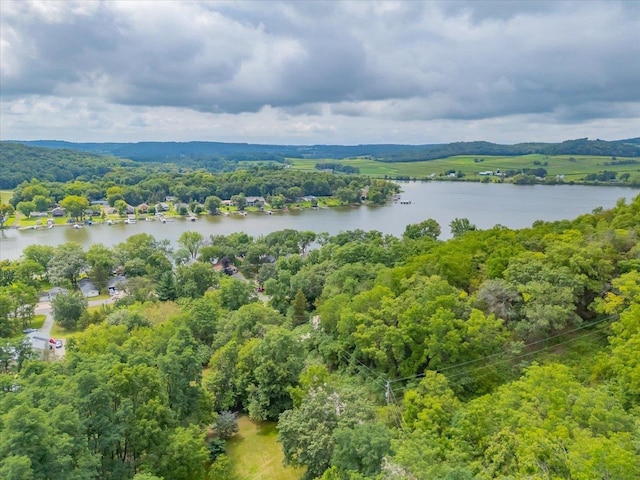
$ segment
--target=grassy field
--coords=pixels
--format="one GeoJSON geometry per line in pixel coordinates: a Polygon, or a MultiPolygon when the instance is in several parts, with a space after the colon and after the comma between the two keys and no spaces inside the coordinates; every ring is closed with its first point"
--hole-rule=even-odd
{"type": "Polygon", "coordinates": [[[283,466],[283,456],[280,444],[276,442],[277,433],[274,422],[254,422],[242,415],[239,419],[239,432],[227,444],[228,454],[233,465],[234,477],[238,480],[298,480],[302,478],[303,471],[299,469],[288,468],[283,466]]]}
{"type": "MultiPolygon", "coordinates": [[[[619,158],[616,160],[634,160],[639,163],[626,165],[610,165],[612,157],[596,156],[559,156],[529,155],[514,157],[497,157],[477,155],[473,156],[456,156],[443,159],[419,162],[407,162],[385,163],[366,158],[357,158],[338,160],[342,164],[360,168],[360,173],[379,177],[388,176],[392,177],[403,176],[421,179],[433,174],[437,176],[450,170],[461,171],[469,178],[479,178],[479,172],[499,169],[502,171],[526,168],[546,168],[549,176],[564,175],[564,181],[580,181],[586,175],[590,173],[597,173],[604,170],[614,171],[620,174],[626,172],[633,173],[640,173],[640,160],[619,158]]],[[[330,161],[337,161],[332,159],[323,160],[291,159],[295,169],[313,171],[317,162],[330,161]]]]}
{"type": "Polygon", "coordinates": [[[13,190],[0,190],[0,203],[6,203],[10,200],[13,195],[13,190]]]}
{"type": "Polygon", "coordinates": [[[58,323],[54,322],[51,332],[51,337],[56,338],[64,338],[68,339],[81,332],[84,331],[84,328],[79,326],[73,329],[66,329],[60,326],[58,323]]]}

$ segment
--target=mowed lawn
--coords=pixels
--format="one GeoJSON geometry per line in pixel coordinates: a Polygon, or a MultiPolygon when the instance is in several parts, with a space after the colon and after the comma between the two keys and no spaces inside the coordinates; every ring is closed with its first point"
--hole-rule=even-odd
{"type": "Polygon", "coordinates": [[[227,449],[233,468],[234,478],[238,480],[301,480],[304,470],[284,467],[281,446],[277,441],[277,432],[275,422],[255,422],[242,415],[239,419],[239,432],[227,444],[227,449]]]}
{"type": "Polygon", "coordinates": [[[390,163],[380,162],[367,158],[351,158],[340,160],[328,159],[324,160],[292,159],[294,168],[304,170],[314,170],[316,163],[335,162],[359,168],[361,174],[382,177],[386,175],[391,177],[404,176],[420,179],[427,177],[432,174],[438,175],[451,170],[463,172],[467,177],[478,178],[478,174],[483,171],[508,170],[517,170],[525,168],[545,168],[549,176],[564,175],[564,181],[579,181],[586,175],[590,173],[596,173],[606,170],[622,173],[640,173],[640,159],[628,159],[620,157],[616,160],[630,160],[638,163],[624,165],[612,164],[612,157],[575,155],[551,156],[533,154],[511,157],[478,155],[470,156],[458,156],[435,160],[414,162],[396,162],[390,163]]]}

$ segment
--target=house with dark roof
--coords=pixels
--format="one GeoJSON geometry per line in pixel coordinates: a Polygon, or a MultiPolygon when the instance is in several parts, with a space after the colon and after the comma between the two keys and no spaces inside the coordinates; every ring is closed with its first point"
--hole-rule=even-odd
{"type": "Polygon", "coordinates": [[[89,278],[85,278],[78,281],[78,286],[82,292],[85,297],[95,297],[99,295],[99,291],[98,289],[89,278]]]}
{"type": "Polygon", "coordinates": [[[250,196],[246,197],[246,205],[249,206],[262,206],[266,203],[264,197],[258,196],[250,196]]]}

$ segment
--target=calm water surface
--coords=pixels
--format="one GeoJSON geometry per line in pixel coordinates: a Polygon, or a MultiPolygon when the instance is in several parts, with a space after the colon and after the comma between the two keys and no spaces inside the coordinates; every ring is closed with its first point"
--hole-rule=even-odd
{"type": "Polygon", "coordinates": [[[535,220],[552,220],[571,219],[599,207],[610,208],[621,198],[631,199],[639,194],[640,190],[620,187],[560,186],[462,183],[446,182],[402,182],[402,201],[412,202],[408,204],[390,202],[383,206],[369,206],[293,211],[270,215],[255,213],[243,217],[233,214],[229,216],[203,216],[194,223],[182,218],[168,223],[138,221],[135,225],[95,225],[76,230],[70,227],[57,226],[52,229],[18,231],[14,229],[0,231],[0,259],[17,259],[25,247],[32,244],[57,245],[74,240],[85,248],[94,243],[112,246],[135,234],[148,233],[159,239],[169,239],[174,245],[183,231],[198,231],[206,237],[212,234],[226,235],[236,232],[246,232],[253,237],[288,228],[335,234],[341,231],[357,229],[375,230],[399,236],[403,233],[406,225],[433,218],[441,225],[444,239],[449,236],[449,223],[455,218],[465,217],[482,229],[498,224],[516,229],[530,226],[535,220]]]}

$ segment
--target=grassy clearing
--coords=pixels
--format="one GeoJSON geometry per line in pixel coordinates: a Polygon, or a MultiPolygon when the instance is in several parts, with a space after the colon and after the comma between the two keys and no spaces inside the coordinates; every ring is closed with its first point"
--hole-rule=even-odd
{"type": "Polygon", "coordinates": [[[239,432],[227,444],[227,450],[233,466],[234,478],[238,480],[300,480],[304,472],[300,469],[295,469],[283,466],[283,456],[280,444],[276,442],[277,433],[274,422],[254,422],[242,415],[239,419],[239,432]]]}
{"type": "MultiPolygon", "coordinates": [[[[458,156],[435,160],[418,162],[407,162],[385,163],[365,158],[355,158],[340,160],[341,164],[347,165],[359,168],[362,174],[380,177],[385,175],[390,177],[403,176],[420,179],[433,174],[437,176],[450,170],[461,171],[469,178],[480,178],[478,174],[483,171],[508,170],[518,170],[524,168],[545,168],[548,172],[548,176],[565,175],[565,181],[579,181],[586,175],[590,173],[597,173],[604,170],[614,171],[619,174],[627,172],[632,173],[640,173],[640,160],[620,158],[616,160],[635,160],[639,163],[626,165],[611,165],[612,159],[607,156],[581,156],[577,155],[549,156],[535,154],[513,157],[484,156],[480,155],[470,156],[458,156]]],[[[309,171],[315,170],[315,164],[326,160],[292,159],[294,168],[309,171]]],[[[335,161],[333,158],[325,161],[335,161]]]]}
{"type": "Polygon", "coordinates": [[[31,328],[40,329],[43,325],[46,318],[46,315],[35,315],[30,325],[28,326],[31,328]]]}
{"type": "Polygon", "coordinates": [[[174,302],[158,302],[156,303],[148,302],[141,305],[137,305],[130,308],[131,311],[138,313],[142,316],[154,326],[164,323],[172,317],[181,314],[182,310],[180,306],[174,302]]]}
{"type": "Polygon", "coordinates": [[[75,328],[71,329],[65,329],[55,322],[51,331],[51,337],[56,338],[62,337],[68,339],[72,337],[77,334],[81,333],[85,329],[79,326],[75,328]]]}

